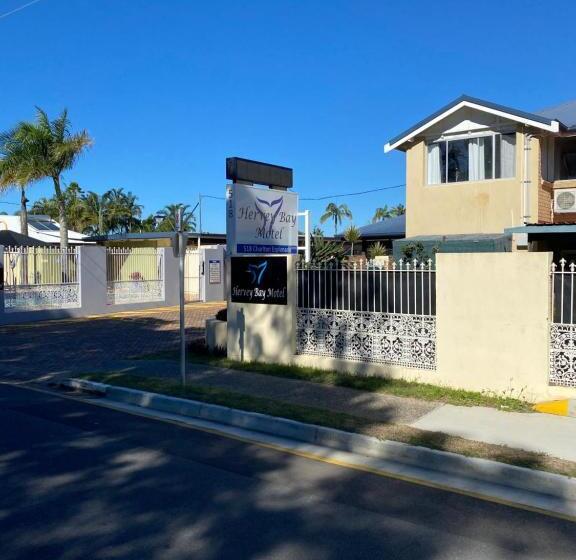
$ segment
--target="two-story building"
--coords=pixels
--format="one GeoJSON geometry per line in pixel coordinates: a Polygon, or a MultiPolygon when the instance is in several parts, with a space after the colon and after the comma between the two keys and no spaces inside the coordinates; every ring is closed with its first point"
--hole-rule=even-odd
{"type": "Polygon", "coordinates": [[[495,251],[528,248],[535,250],[552,250],[561,254],[576,246],[576,101],[532,113],[463,95],[390,140],[385,146],[385,152],[400,150],[406,153],[406,240],[395,242],[401,244],[421,242],[429,249],[456,251],[495,251]]]}

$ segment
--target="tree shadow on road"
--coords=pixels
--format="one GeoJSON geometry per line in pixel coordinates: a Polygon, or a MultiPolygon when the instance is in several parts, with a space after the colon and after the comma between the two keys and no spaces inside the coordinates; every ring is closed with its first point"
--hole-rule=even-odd
{"type": "Polygon", "coordinates": [[[484,557],[524,558],[569,557],[576,543],[573,524],[391,479],[321,463],[234,440],[47,396],[24,399],[19,394],[13,405],[4,400],[0,411],[3,428],[0,437],[2,559],[9,560],[28,558],[154,558],[163,559],[198,558],[395,558],[426,559],[452,557],[469,558],[484,550],[484,557]]]}

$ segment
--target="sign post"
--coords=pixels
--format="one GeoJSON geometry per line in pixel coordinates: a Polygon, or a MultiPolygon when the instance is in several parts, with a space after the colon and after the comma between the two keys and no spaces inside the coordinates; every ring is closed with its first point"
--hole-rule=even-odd
{"type": "Polygon", "coordinates": [[[179,259],[179,314],[180,346],[180,370],[182,385],[186,386],[186,349],[185,326],[185,260],[187,241],[187,236],[184,231],[183,220],[184,209],[181,205],[176,216],[176,235],[174,241],[174,250],[179,259]]]}

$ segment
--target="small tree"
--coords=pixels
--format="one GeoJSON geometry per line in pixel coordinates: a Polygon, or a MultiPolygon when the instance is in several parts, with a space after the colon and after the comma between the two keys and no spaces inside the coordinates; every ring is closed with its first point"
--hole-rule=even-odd
{"type": "Polygon", "coordinates": [[[384,244],[379,241],[377,241],[369,247],[367,252],[369,259],[373,260],[375,258],[381,256],[386,256],[388,253],[388,251],[384,244]]]}
{"type": "Polygon", "coordinates": [[[351,225],[345,230],[344,235],[344,239],[351,244],[351,250],[350,255],[353,256],[354,254],[354,244],[360,240],[361,236],[359,229],[353,225],[351,225]]]}
{"type": "Polygon", "coordinates": [[[404,257],[409,260],[414,259],[420,262],[423,262],[428,259],[428,255],[423,244],[420,242],[413,242],[403,245],[401,250],[404,257]]]}

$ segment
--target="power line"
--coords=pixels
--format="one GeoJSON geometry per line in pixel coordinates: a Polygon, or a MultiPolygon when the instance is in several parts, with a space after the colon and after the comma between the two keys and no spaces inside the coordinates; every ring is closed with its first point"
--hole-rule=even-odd
{"type": "MultiPolygon", "coordinates": [[[[363,191],[330,195],[323,196],[314,198],[315,197],[301,197],[300,200],[307,201],[318,201],[335,198],[350,196],[355,196],[367,194],[382,191],[400,188],[405,187],[405,184],[400,184],[396,185],[376,188],[363,191]]],[[[226,200],[222,197],[201,194],[200,196],[203,198],[210,198],[220,200],[226,200]]]]}
{"type": "Polygon", "coordinates": [[[20,206],[20,203],[6,202],[0,201],[0,205],[1,204],[13,205],[20,206]]]}
{"type": "Polygon", "coordinates": [[[391,186],[383,187],[356,192],[330,195],[315,198],[307,197],[301,197],[300,200],[313,201],[318,201],[335,198],[350,196],[355,196],[367,194],[375,192],[400,188],[405,187],[405,184],[400,184],[391,186]]]}
{"type": "Polygon", "coordinates": [[[41,1],[39,0],[33,0],[12,10],[4,13],[0,15],[0,19],[3,19],[22,10],[39,2],[41,1]]]}

